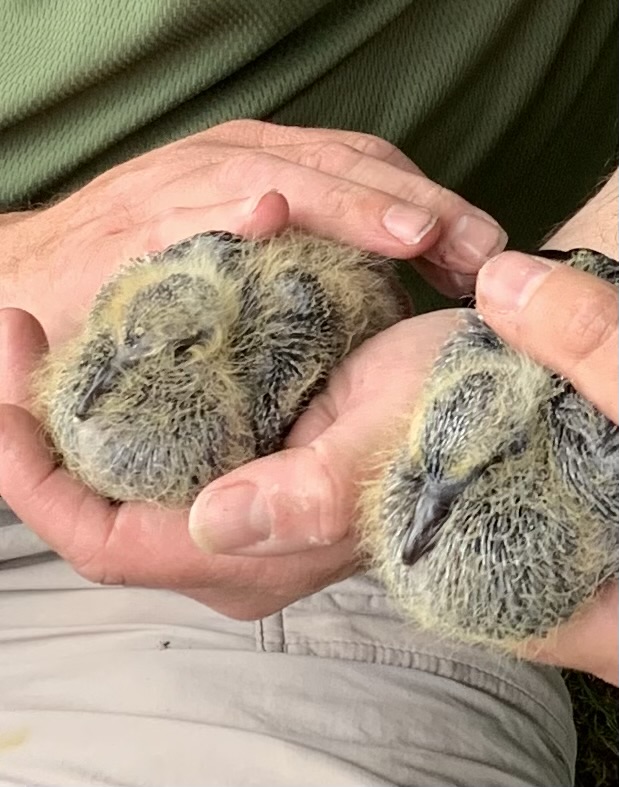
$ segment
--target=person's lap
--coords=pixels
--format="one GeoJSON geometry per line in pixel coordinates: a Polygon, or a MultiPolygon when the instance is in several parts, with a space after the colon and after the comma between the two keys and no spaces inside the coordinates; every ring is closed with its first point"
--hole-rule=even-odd
{"type": "Polygon", "coordinates": [[[255,623],[232,621],[191,600],[171,592],[94,586],[81,579],[62,561],[39,556],[39,562],[13,560],[0,565],[0,784],[240,785],[245,784],[401,784],[552,785],[572,783],[576,744],[569,699],[557,672],[443,642],[409,629],[389,608],[381,589],[364,576],[350,579],[288,607],[282,613],[255,623]]]}

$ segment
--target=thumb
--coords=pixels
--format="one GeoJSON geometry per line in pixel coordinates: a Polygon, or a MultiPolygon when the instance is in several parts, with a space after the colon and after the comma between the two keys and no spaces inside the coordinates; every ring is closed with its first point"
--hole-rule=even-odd
{"type": "Polygon", "coordinates": [[[592,275],[549,260],[508,251],[489,262],[480,271],[477,283],[477,307],[489,325],[507,342],[571,381],[575,388],[609,418],[618,422],[618,323],[619,301],[616,287],[592,275]]]}
{"type": "Polygon", "coordinates": [[[339,542],[347,535],[352,518],[354,503],[354,458],[344,449],[337,458],[319,442],[309,446],[290,448],[255,461],[210,484],[195,501],[190,512],[189,528],[192,539],[201,548],[209,552],[256,556],[289,554],[339,542]]]}
{"type": "Polygon", "coordinates": [[[351,354],[333,374],[325,391],[317,396],[296,423],[287,439],[288,449],[247,464],[210,484],[194,502],[189,519],[190,534],[197,545],[206,551],[258,556],[289,554],[354,539],[353,528],[360,482],[377,469],[384,450],[400,439],[400,421],[416,399],[441,345],[457,324],[458,312],[453,310],[416,317],[402,321],[365,342],[351,354]]]}

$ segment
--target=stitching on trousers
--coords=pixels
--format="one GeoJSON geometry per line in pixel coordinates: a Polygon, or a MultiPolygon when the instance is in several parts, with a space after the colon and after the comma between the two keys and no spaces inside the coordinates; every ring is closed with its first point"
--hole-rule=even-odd
{"type": "MultiPolygon", "coordinates": [[[[435,670],[423,669],[420,664],[420,658],[425,658],[444,665],[450,664],[463,669],[468,673],[468,677],[472,678],[474,674],[495,680],[499,685],[507,688],[528,699],[546,715],[550,716],[566,735],[567,731],[561,720],[532,694],[511,681],[492,672],[456,659],[438,656],[427,651],[418,650],[414,651],[407,649],[388,646],[372,641],[361,641],[343,639],[315,640],[298,636],[293,644],[307,647],[318,646],[348,645],[358,647],[371,647],[383,653],[395,653],[409,656],[410,665],[389,664],[377,661],[370,662],[365,659],[357,658],[349,658],[333,654],[326,656],[319,655],[318,658],[336,658],[342,660],[362,661],[380,666],[389,666],[398,669],[413,669],[425,672],[430,672],[460,683],[464,682],[462,679],[445,674],[441,671],[435,670]]],[[[467,680],[467,685],[479,689],[483,688],[478,681],[467,680]]],[[[287,649],[288,655],[298,655],[287,649]]]]}

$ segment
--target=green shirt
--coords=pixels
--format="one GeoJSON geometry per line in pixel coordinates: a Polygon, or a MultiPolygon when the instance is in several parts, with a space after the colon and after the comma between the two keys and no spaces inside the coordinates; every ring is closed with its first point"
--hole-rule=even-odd
{"type": "Polygon", "coordinates": [[[279,123],[354,129],[378,134],[396,144],[435,180],[455,190],[496,217],[508,230],[513,247],[532,248],[556,224],[573,212],[612,167],[616,156],[618,7],[615,0],[355,0],[48,0],[42,2],[7,1],[0,10],[0,210],[26,206],[76,187],[119,161],[234,117],[270,118],[279,123]]]}

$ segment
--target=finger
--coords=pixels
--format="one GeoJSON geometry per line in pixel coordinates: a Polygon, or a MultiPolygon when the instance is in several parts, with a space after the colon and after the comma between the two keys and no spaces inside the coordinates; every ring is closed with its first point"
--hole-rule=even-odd
{"type": "MultiPolygon", "coordinates": [[[[476,273],[485,261],[505,248],[507,235],[491,216],[472,205],[455,193],[430,180],[419,170],[404,169],[377,157],[368,156],[364,151],[339,141],[330,139],[312,143],[268,148],[267,152],[284,158],[288,161],[392,195],[406,203],[428,210],[439,219],[441,233],[436,244],[426,253],[426,257],[439,266],[466,274],[476,273]]],[[[390,229],[398,228],[397,221],[390,229]]]]}
{"type": "Polygon", "coordinates": [[[191,208],[216,199],[221,203],[243,194],[275,190],[285,195],[290,207],[290,221],[307,229],[385,255],[406,258],[421,254],[435,243],[439,235],[436,216],[423,207],[406,202],[387,193],[307,167],[297,165],[270,153],[254,151],[233,156],[204,170],[199,168],[179,180],[168,184],[153,194],[147,209],[152,214],[160,213],[169,203],[191,208]]]}
{"type": "Polygon", "coordinates": [[[34,529],[52,548],[71,561],[76,554],[82,557],[83,522],[93,531],[87,537],[105,541],[112,529],[114,511],[107,502],[95,496],[61,469],[56,466],[45,443],[38,422],[25,409],[12,405],[0,405],[0,494],[20,518],[34,529]]]}
{"type": "Polygon", "coordinates": [[[289,208],[285,196],[273,190],[256,198],[250,197],[197,208],[178,207],[164,210],[142,224],[134,225],[120,236],[108,231],[102,242],[114,249],[112,267],[116,267],[122,254],[123,260],[139,257],[148,253],[160,251],[193,235],[210,230],[222,230],[249,237],[267,237],[282,231],[289,222],[289,208]]]}
{"type": "Polygon", "coordinates": [[[185,579],[195,585],[199,576],[205,577],[206,561],[185,535],[185,545],[189,555],[183,565],[183,535],[186,531],[186,515],[143,504],[132,504],[118,507],[95,494],[55,464],[45,443],[37,421],[23,409],[10,405],[0,405],[0,494],[19,517],[82,575],[94,582],[122,584],[127,580],[157,585],[172,581],[172,573],[180,584],[185,579]],[[182,565],[185,575],[172,569],[178,564],[182,565]],[[168,563],[157,554],[168,556],[168,563]]]}
{"type": "MultiPolygon", "coordinates": [[[[151,217],[143,211],[148,194],[169,179],[169,156],[174,150],[174,177],[179,178],[197,168],[216,164],[249,148],[276,149],[283,158],[286,147],[315,142],[340,142],[361,152],[366,156],[384,160],[405,171],[422,174],[421,170],[403,153],[390,143],[373,135],[334,129],[323,129],[280,126],[262,121],[240,120],[222,124],[146,153],[101,174],[85,187],[85,191],[97,189],[97,199],[86,204],[80,199],[79,210],[69,211],[65,221],[72,230],[78,229],[86,222],[99,221],[102,217],[119,225],[119,229],[129,228],[133,223],[142,223],[151,217]],[[115,215],[114,206],[118,208],[115,215]]],[[[79,193],[68,198],[68,204],[79,198],[79,193]]]]}
{"type": "Polygon", "coordinates": [[[455,324],[455,313],[444,312],[444,316],[424,315],[415,319],[414,326],[421,332],[424,325],[433,325],[433,331],[416,350],[411,364],[411,320],[404,321],[367,342],[347,359],[334,376],[326,392],[317,398],[308,411],[297,423],[288,441],[289,448],[241,467],[208,486],[197,499],[190,512],[189,525],[192,538],[202,549],[211,552],[257,556],[289,554],[333,545],[350,536],[358,494],[358,487],[370,458],[395,435],[394,413],[407,413],[442,343],[455,324]],[[388,362],[385,349],[389,345],[388,362]]]}
{"type": "Polygon", "coordinates": [[[196,234],[208,230],[222,230],[252,238],[267,237],[282,231],[288,223],[289,217],[288,203],[283,195],[274,190],[256,199],[236,200],[203,208],[176,208],[165,211],[142,226],[135,228],[135,233],[131,233],[131,242],[149,252],[158,251],[196,234]]]}
{"type": "MultiPolygon", "coordinates": [[[[89,220],[106,221],[114,234],[135,224],[148,222],[154,213],[161,214],[172,205],[176,208],[199,208],[215,202],[228,202],[247,190],[248,180],[243,172],[234,179],[235,190],[220,193],[216,187],[216,173],[231,160],[243,155],[264,161],[269,156],[338,178],[342,183],[340,190],[348,183],[367,187],[370,193],[381,192],[398,198],[380,230],[381,235],[390,234],[406,246],[407,250],[366,246],[381,253],[402,257],[414,257],[423,232],[432,229],[431,218],[440,219],[441,231],[433,234],[434,245],[427,246],[427,258],[438,265],[468,274],[475,272],[486,259],[504,248],[508,236],[488,214],[476,208],[454,193],[432,182],[405,156],[389,143],[374,136],[333,130],[280,127],[255,121],[240,121],[222,125],[175,144],[175,172],[177,188],[166,192],[167,200],[158,200],[154,206],[147,180],[158,183],[153,192],[161,196],[161,177],[157,160],[150,163],[149,154],[137,159],[132,167],[105,185],[107,198],[104,202],[119,205],[102,215],[91,216],[89,220]],[[193,195],[181,192],[178,186],[199,169],[203,173],[193,195]],[[129,205],[126,194],[134,195],[129,205]],[[255,150],[256,145],[261,146],[262,154],[255,150]],[[297,142],[281,144],[286,139],[297,142]],[[253,149],[242,147],[251,144],[253,149]]],[[[319,219],[316,227],[294,207],[292,220],[318,232],[340,237],[319,219]]],[[[308,205],[304,187],[297,203],[315,218],[322,204],[308,205]]],[[[274,180],[269,184],[292,196],[292,190],[284,188],[281,173],[278,181],[274,180]]],[[[307,177],[303,173],[293,170],[287,174],[294,179],[307,177]]],[[[347,241],[362,246],[357,233],[347,241]]],[[[337,206],[341,200],[336,189],[334,196],[337,206]]],[[[321,193],[316,193],[316,201],[321,203],[321,193]]],[[[344,213],[348,201],[339,209],[344,213]]],[[[355,222],[354,211],[348,221],[355,222]]]]}
{"type": "Polygon", "coordinates": [[[423,174],[421,170],[401,151],[391,143],[375,135],[347,130],[288,126],[254,120],[233,120],[188,138],[204,146],[209,145],[216,140],[223,144],[227,144],[249,148],[253,147],[268,148],[302,145],[306,144],[336,142],[353,148],[367,156],[385,161],[403,170],[423,174]]]}
{"type": "Polygon", "coordinates": [[[310,556],[292,555],[283,559],[269,560],[223,556],[213,558],[198,549],[187,534],[187,511],[173,511],[142,503],[114,505],[96,495],[54,464],[42,437],[38,422],[27,411],[12,405],[0,405],[0,495],[17,515],[77,571],[89,581],[107,584],[133,584],[147,587],[200,588],[200,600],[232,616],[250,618],[276,611],[290,601],[312,592],[352,572],[356,563],[352,541],[346,540],[331,549],[318,549],[310,556]]]}
{"type": "Polygon", "coordinates": [[[577,390],[613,421],[619,422],[618,394],[619,386],[618,297],[616,288],[594,276],[545,259],[509,252],[488,263],[479,274],[477,285],[477,305],[487,322],[509,343],[571,381],[577,390]]]}
{"type": "Polygon", "coordinates": [[[31,392],[30,388],[32,374],[41,357],[47,349],[47,342],[43,329],[38,321],[27,312],[16,308],[0,309],[0,402],[28,406],[31,392]]]}
{"type": "Polygon", "coordinates": [[[317,592],[352,575],[358,568],[360,560],[354,539],[348,538],[332,546],[280,557],[260,557],[216,556],[217,564],[221,561],[230,567],[230,580],[217,586],[208,586],[203,577],[201,586],[180,590],[186,595],[229,617],[242,620],[253,620],[265,617],[279,611],[300,598],[317,592]]]}
{"type": "Polygon", "coordinates": [[[619,685],[618,663],[619,593],[617,583],[613,581],[605,584],[598,592],[595,597],[574,614],[572,618],[552,631],[544,639],[528,640],[519,650],[518,655],[527,659],[556,666],[588,672],[614,685],[619,685]]]}
{"type": "MultiPolygon", "coordinates": [[[[80,305],[73,314],[74,323],[61,334],[50,333],[50,342],[53,346],[75,332],[86,319],[88,309],[105,280],[124,263],[164,249],[193,235],[210,230],[223,230],[251,237],[266,237],[283,230],[288,223],[289,211],[285,197],[273,190],[259,196],[196,208],[182,208],[164,209],[152,218],[140,224],[131,223],[125,216],[126,229],[119,230],[115,217],[108,216],[100,222],[101,226],[89,222],[75,231],[70,239],[72,255],[85,258],[83,273],[75,282],[75,303],[80,305]],[[93,252],[93,237],[96,238],[96,248],[93,252]]],[[[40,316],[53,312],[53,298],[44,306],[40,316]]]]}

